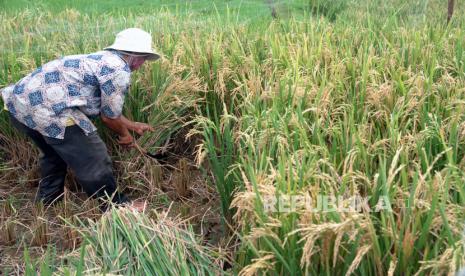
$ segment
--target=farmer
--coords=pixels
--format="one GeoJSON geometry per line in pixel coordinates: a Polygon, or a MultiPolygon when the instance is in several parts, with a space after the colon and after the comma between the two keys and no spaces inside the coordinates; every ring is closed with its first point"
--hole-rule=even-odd
{"type": "Polygon", "coordinates": [[[118,192],[111,161],[105,145],[99,136],[91,119],[99,117],[105,125],[119,136],[118,144],[131,147],[133,140],[130,131],[134,131],[140,135],[147,131],[153,131],[152,127],[144,123],[130,121],[122,115],[124,98],[129,89],[131,72],[138,69],[147,60],[155,60],[161,57],[152,50],[151,35],[141,29],[129,28],[117,34],[114,44],[101,51],[90,54],[68,56],[46,63],[14,84],[3,89],[1,94],[12,123],[16,128],[28,136],[40,150],[40,171],[41,175],[36,200],[48,205],[60,200],[63,194],[65,177],[68,167],[74,172],[77,180],[88,196],[101,199],[110,198],[116,204],[129,205],[139,210],[144,208],[145,202],[130,202],[124,194],[118,192]]]}

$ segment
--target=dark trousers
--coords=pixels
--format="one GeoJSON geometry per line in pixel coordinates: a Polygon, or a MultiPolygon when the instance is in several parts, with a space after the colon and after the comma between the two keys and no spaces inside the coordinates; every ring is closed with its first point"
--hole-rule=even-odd
{"type": "Polygon", "coordinates": [[[75,125],[66,128],[64,139],[58,139],[47,137],[21,123],[10,114],[10,119],[13,125],[19,130],[31,138],[34,143],[41,151],[40,160],[40,165],[41,179],[39,183],[39,188],[36,199],[46,204],[50,204],[58,201],[62,198],[64,190],[64,183],[68,167],[74,172],[77,180],[89,197],[104,199],[112,196],[113,203],[120,204],[128,201],[127,197],[117,191],[116,182],[113,174],[111,161],[104,143],[96,132],[94,132],[86,136],[79,126],[75,125]]]}

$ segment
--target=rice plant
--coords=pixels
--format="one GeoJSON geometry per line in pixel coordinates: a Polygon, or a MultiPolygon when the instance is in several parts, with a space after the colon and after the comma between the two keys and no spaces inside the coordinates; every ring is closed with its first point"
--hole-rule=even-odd
{"type": "Polygon", "coordinates": [[[103,273],[114,273],[128,275],[146,274],[151,275],[216,275],[219,271],[218,264],[214,264],[215,259],[211,256],[212,249],[202,245],[191,229],[179,222],[170,219],[164,214],[156,214],[157,221],[151,219],[143,214],[138,214],[126,209],[113,209],[102,217],[98,222],[87,221],[80,230],[85,239],[86,247],[85,268],[103,273]]]}
{"type": "Polygon", "coordinates": [[[191,184],[192,179],[191,179],[188,160],[187,161],[184,157],[178,161],[178,165],[177,167],[178,171],[174,176],[174,184],[177,194],[179,197],[183,197],[187,196],[189,192],[189,188],[191,184]]]}
{"type": "Polygon", "coordinates": [[[33,221],[31,227],[31,235],[32,233],[31,245],[36,246],[42,246],[46,245],[49,240],[49,227],[47,219],[45,217],[45,213],[46,211],[44,205],[41,203],[37,203],[34,209],[33,218],[32,216],[33,221]]]}
{"type": "Polygon", "coordinates": [[[8,199],[3,201],[2,204],[1,217],[0,221],[2,236],[2,242],[7,245],[11,245],[16,243],[16,233],[15,229],[16,221],[16,217],[17,211],[13,204],[14,200],[14,197],[9,197],[8,199]]]}

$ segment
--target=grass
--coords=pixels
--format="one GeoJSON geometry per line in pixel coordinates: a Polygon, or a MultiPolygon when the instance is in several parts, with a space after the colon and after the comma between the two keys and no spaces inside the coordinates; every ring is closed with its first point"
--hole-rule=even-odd
{"type": "MultiPolygon", "coordinates": [[[[238,1],[222,2],[204,11],[207,3],[200,1],[178,8],[147,7],[142,15],[129,8],[102,13],[86,10],[84,1],[79,1],[70,9],[41,7],[18,12],[14,9],[1,13],[1,85],[13,82],[42,62],[56,56],[97,50],[109,44],[118,30],[131,26],[138,26],[152,31],[155,45],[166,57],[161,62],[148,64],[135,76],[125,110],[130,118],[148,121],[158,129],[154,135],[139,138],[138,143],[152,151],[172,151],[188,137],[195,148],[182,154],[195,155],[197,163],[218,193],[226,234],[233,234],[237,242],[231,250],[234,257],[232,273],[243,275],[411,275],[454,274],[464,263],[462,236],[465,198],[464,179],[464,104],[465,71],[463,7],[459,5],[451,25],[446,25],[446,1],[377,1],[348,1],[274,2],[280,19],[274,21],[266,1],[238,1]],[[367,204],[373,208],[382,198],[390,203],[390,210],[349,212],[334,209],[326,212],[311,212],[301,207],[289,212],[269,212],[266,204],[270,198],[285,199],[289,196],[302,196],[316,200],[322,195],[348,198],[352,196],[369,197],[367,204]],[[259,5],[263,8],[249,9],[244,13],[246,5],[259,5]]],[[[170,239],[159,238],[158,242],[147,242],[153,235],[154,221],[143,218],[143,224],[129,214],[117,215],[111,213],[99,222],[87,224],[83,233],[94,250],[92,261],[84,257],[87,267],[97,263],[102,270],[131,274],[137,269],[172,274],[181,271],[203,271],[206,275],[214,266],[205,252],[215,255],[209,249],[186,246],[196,251],[193,262],[202,264],[195,268],[183,262],[186,258],[184,250],[168,253],[170,239]],[[134,227],[128,228],[124,220],[129,220],[134,227]],[[164,252],[155,258],[153,252],[164,252]]],[[[128,188],[155,193],[160,172],[151,172],[151,166],[133,153],[120,152],[114,147],[115,159],[130,160],[124,175],[132,175],[128,188]]],[[[13,145],[14,134],[2,113],[2,145],[13,145]]],[[[3,151],[12,156],[21,156],[21,147],[5,146],[3,151]]],[[[187,178],[181,175],[176,180],[178,192],[183,195],[187,178]]],[[[195,238],[181,234],[191,243],[195,238]]]]}

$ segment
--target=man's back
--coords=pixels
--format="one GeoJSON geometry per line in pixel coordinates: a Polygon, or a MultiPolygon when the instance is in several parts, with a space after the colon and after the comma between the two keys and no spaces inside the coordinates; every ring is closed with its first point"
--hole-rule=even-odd
{"type": "Polygon", "coordinates": [[[96,130],[89,118],[101,113],[110,118],[117,117],[121,114],[125,95],[130,83],[130,70],[125,61],[114,52],[110,51],[101,51],[96,53],[85,55],[72,55],[48,62],[26,76],[15,84],[6,88],[2,92],[2,96],[9,111],[18,121],[48,137],[63,139],[65,127],[76,123],[87,134],[96,130]]]}

